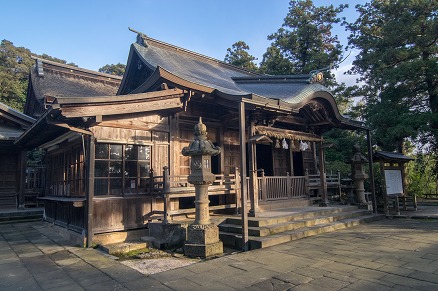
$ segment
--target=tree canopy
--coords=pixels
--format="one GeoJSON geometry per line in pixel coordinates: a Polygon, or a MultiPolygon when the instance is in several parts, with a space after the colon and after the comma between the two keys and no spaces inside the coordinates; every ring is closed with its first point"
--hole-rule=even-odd
{"type": "Polygon", "coordinates": [[[124,73],[126,69],[126,65],[119,63],[117,64],[108,64],[100,68],[99,69],[98,71],[102,73],[105,73],[113,75],[122,76],[123,76],[124,73]]]}
{"type": "Polygon", "coordinates": [[[284,20],[282,27],[275,33],[268,36],[272,43],[263,57],[261,64],[261,69],[264,73],[271,74],[307,74],[313,70],[322,69],[336,63],[341,59],[342,53],[342,46],[337,36],[332,34],[333,25],[343,20],[337,16],[349,5],[339,5],[337,8],[332,5],[316,7],[311,0],[291,0],[289,10],[284,20]]]}
{"type": "Polygon", "coordinates": [[[240,67],[246,70],[253,72],[257,71],[257,65],[253,62],[257,59],[249,53],[249,46],[243,41],[238,41],[232,45],[232,47],[227,49],[227,53],[225,57],[224,61],[235,66],[240,67]]]}
{"type": "Polygon", "coordinates": [[[0,46],[0,102],[19,110],[22,110],[25,102],[29,70],[33,63],[30,50],[23,47],[15,47],[12,42],[6,40],[2,40],[0,46]]]}
{"type": "Polygon", "coordinates": [[[365,101],[361,108],[366,120],[372,129],[377,143],[386,150],[401,150],[405,138],[411,138],[424,137],[437,148],[438,135],[438,50],[437,42],[438,36],[438,2],[434,0],[420,1],[403,0],[395,1],[387,1],[373,0],[367,4],[355,6],[360,15],[355,22],[347,25],[351,33],[349,37],[349,45],[360,51],[353,64],[352,73],[360,75],[361,86],[356,88],[355,95],[364,97],[365,101]]]}
{"type": "MultiPolygon", "coordinates": [[[[29,49],[22,47],[15,47],[11,41],[6,40],[2,40],[0,44],[0,102],[5,104],[22,112],[24,105],[27,91],[29,71],[34,63],[31,57],[31,55],[45,59],[66,64],[67,64],[67,61],[46,55],[48,54],[38,55],[33,55],[29,49]]],[[[71,65],[76,66],[73,62],[68,64],[71,65]]]]}

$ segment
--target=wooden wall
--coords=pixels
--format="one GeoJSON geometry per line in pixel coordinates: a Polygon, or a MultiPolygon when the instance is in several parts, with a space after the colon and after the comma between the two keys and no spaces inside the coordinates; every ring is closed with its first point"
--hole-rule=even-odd
{"type": "Polygon", "coordinates": [[[18,190],[19,180],[18,170],[20,169],[19,160],[19,153],[14,153],[9,152],[7,153],[0,153],[0,209],[9,208],[16,208],[17,206],[16,202],[18,190]]]}
{"type": "Polygon", "coordinates": [[[141,228],[145,226],[144,221],[144,216],[148,214],[153,210],[163,210],[163,205],[161,200],[157,201],[155,198],[148,195],[149,196],[125,197],[121,198],[117,197],[97,198],[93,199],[94,205],[93,218],[94,222],[93,229],[93,233],[102,233],[106,232],[141,228]]]}

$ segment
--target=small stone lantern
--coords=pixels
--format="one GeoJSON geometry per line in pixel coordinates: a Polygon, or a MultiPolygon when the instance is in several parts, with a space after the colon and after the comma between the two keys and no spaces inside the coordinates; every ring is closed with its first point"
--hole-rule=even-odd
{"type": "Polygon", "coordinates": [[[367,163],[367,159],[360,153],[360,148],[357,144],[353,146],[353,157],[351,160],[352,175],[352,179],[354,183],[354,200],[355,204],[365,206],[369,204],[365,199],[364,180],[368,178],[368,176],[364,170],[364,164],[367,163]]]}
{"type": "Polygon", "coordinates": [[[219,232],[218,227],[210,222],[208,191],[208,186],[216,179],[211,172],[211,156],[220,154],[221,149],[215,146],[207,138],[207,131],[206,127],[202,122],[201,117],[198,124],[194,127],[194,140],[189,146],[182,149],[182,155],[191,157],[191,172],[187,179],[189,183],[194,184],[195,190],[195,203],[196,211],[194,223],[189,226],[187,232],[187,240],[184,245],[185,256],[194,257],[200,257],[204,258],[222,254],[223,252],[223,245],[219,238],[219,232]]]}

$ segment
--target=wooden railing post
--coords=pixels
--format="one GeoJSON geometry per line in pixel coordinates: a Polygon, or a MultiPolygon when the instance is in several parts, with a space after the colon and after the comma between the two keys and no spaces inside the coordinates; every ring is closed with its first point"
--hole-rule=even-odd
{"type": "Polygon", "coordinates": [[[310,199],[310,195],[309,182],[309,176],[308,169],[306,169],[305,172],[305,190],[307,198],[310,199]]]}
{"type": "Polygon", "coordinates": [[[288,198],[291,198],[293,196],[292,189],[292,177],[291,177],[289,172],[287,172],[287,194],[288,198]]]}
{"type": "Polygon", "coordinates": [[[149,193],[152,194],[154,189],[154,170],[151,168],[149,172],[149,193]]]}
{"type": "Polygon", "coordinates": [[[163,223],[167,224],[169,221],[169,217],[170,199],[169,195],[170,189],[170,180],[169,169],[166,165],[164,168],[163,166],[163,192],[164,212],[164,218],[163,223]]]}
{"type": "Polygon", "coordinates": [[[264,169],[261,169],[261,183],[262,197],[262,201],[267,201],[267,194],[266,179],[264,169]]]}
{"type": "Polygon", "coordinates": [[[237,167],[235,167],[235,180],[236,198],[236,214],[240,213],[239,212],[239,205],[241,205],[241,200],[240,181],[240,177],[239,168],[237,167]]]}

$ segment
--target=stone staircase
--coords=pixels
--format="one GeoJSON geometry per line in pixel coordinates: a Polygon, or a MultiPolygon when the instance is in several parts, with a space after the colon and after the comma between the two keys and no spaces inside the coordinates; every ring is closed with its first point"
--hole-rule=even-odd
{"type": "Polygon", "coordinates": [[[26,222],[42,220],[44,212],[44,209],[40,208],[31,208],[22,210],[14,209],[0,209],[0,224],[5,223],[9,223],[26,222]]]}
{"type": "MultiPolygon", "coordinates": [[[[342,229],[385,218],[385,216],[373,214],[370,211],[359,209],[355,206],[341,206],[339,207],[332,207],[309,210],[304,209],[298,212],[289,212],[277,213],[269,217],[249,217],[248,221],[249,249],[252,250],[271,246],[319,234],[342,229]]],[[[220,238],[225,246],[239,250],[242,249],[242,239],[241,218],[227,218],[223,223],[219,224],[220,238]]]]}

